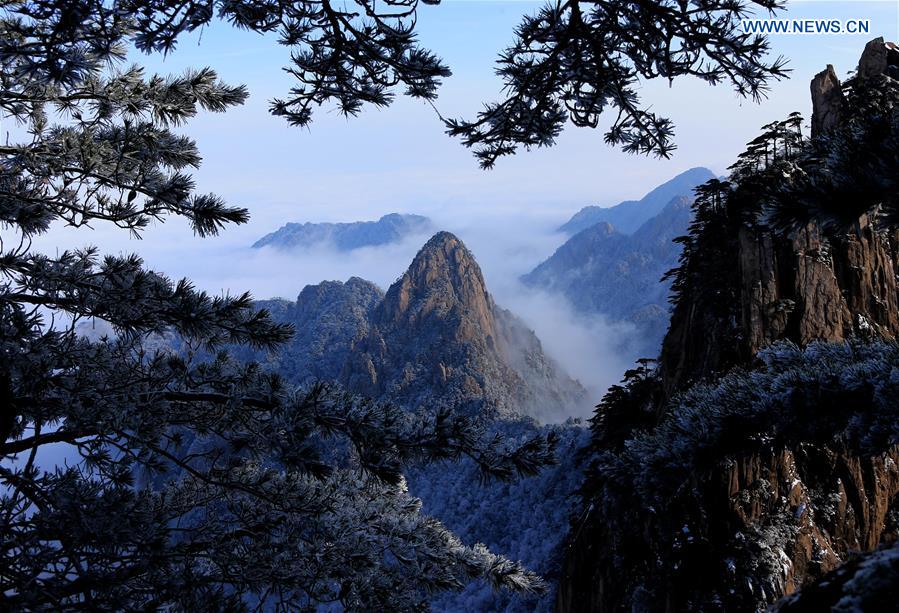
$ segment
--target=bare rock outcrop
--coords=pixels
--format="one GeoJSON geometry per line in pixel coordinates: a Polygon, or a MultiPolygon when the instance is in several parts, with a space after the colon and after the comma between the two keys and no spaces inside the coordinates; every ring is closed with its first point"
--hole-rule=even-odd
{"type": "Polygon", "coordinates": [[[885,73],[889,64],[888,59],[888,53],[890,50],[882,37],[879,37],[867,43],[859,62],[857,70],[857,76],[862,79],[870,78],[885,73]]]}
{"type": "Polygon", "coordinates": [[[802,445],[794,451],[786,449],[771,454],[747,456],[733,460],[720,474],[720,481],[711,483],[711,496],[718,500],[727,500],[727,508],[721,510],[729,515],[737,531],[749,535],[755,533],[781,533],[774,543],[757,542],[773,548],[766,554],[775,557],[781,564],[768,565],[779,571],[768,575],[770,585],[758,585],[759,589],[767,590],[772,598],[792,593],[836,568],[857,551],[869,551],[895,538],[895,503],[899,488],[899,448],[894,446],[884,453],[868,456],[829,446],[802,445]]]}
{"type": "Polygon", "coordinates": [[[540,418],[561,414],[560,409],[583,401],[585,392],[579,384],[565,376],[557,365],[543,353],[539,340],[522,322],[509,312],[498,307],[487,290],[480,268],[471,253],[457,237],[447,232],[439,232],[422,248],[404,275],[389,288],[383,300],[372,313],[370,333],[356,345],[348,370],[351,374],[360,367],[371,373],[370,384],[355,389],[374,397],[387,397],[409,405],[449,405],[474,411],[494,411],[500,414],[520,413],[540,418]]]}
{"type": "Polygon", "coordinates": [[[880,37],[869,42],[866,46],[860,59],[856,73],[858,78],[867,79],[885,74],[894,79],[899,79],[899,46],[894,42],[886,42],[880,37]]]}
{"type": "Polygon", "coordinates": [[[896,233],[880,232],[863,218],[853,233],[826,239],[815,225],[810,225],[786,239],[780,239],[770,232],[741,229],[739,237],[742,328],[747,331],[746,350],[752,356],[761,348],[785,337],[802,345],[818,339],[843,340],[858,335],[892,338],[899,333],[899,292],[896,281],[896,233]]]}
{"type": "Polygon", "coordinates": [[[859,554],[818,582],[784,599],[771,608],[774,613],[817,613],[821,611],[881,611],[899,599],[899,544],[881,547],[874,551],[859,554]]]}
{"type": "Polygon", "coordinates": [[[841,109],[844,102],[840,81],[832,65],[828,65],[826,69],[815,76],[811,82],[811,95],[813,111],[812,115],[811,126],[813,136],[832,128],[839,123],[841,109]]]}
{"type": "Polygon", "coordinates": [[[680,487],[690,495],[673,500],[667,508],[637,513],[629,520],[638,523],[631,534],[613,534],[598,522],[584,522],[569,550],[557,604],[560,611],[615,611],[626,609],[672,613],[685,610],[754,611],[808,586],[849,560],[859,551],[869,551],[896,540],[896,498],[899,493],[899,448],[893,447],[881,454],[865,457],[843,448],[803,445],[794,450],[782,449],[734,457],[695,476],[680,487]],[[651,536],[664,533],[673,535],[663,543],[651,536]]]}
{"type": "Polygon", "coordinates": [[[813,224],[785,237],[765,228],[742,226],[735,237],[732,275],[736,282],[735,322],[722,322],[716,314],[705,313],[704,303],[690,295],[675,306],[671,326],[663,344],[662,363],[667,389],[674,390],[740,363],[746,363],[763,347],[779,340],[790,340],[803,345],[815,340],[839,341],[858,336],[894,339],[899,335],[899,287],[896,280],[899,267],[899,233],[878,228],[866,218],[861,218],[851,232],[838,236],[826,236],[813,224]]]}

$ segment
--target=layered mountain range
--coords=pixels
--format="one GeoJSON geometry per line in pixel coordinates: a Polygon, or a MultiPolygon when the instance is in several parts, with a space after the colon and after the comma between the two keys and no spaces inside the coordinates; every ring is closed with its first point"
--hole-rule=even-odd
{"type": "Polygon", "coordinates": [[[675,198],[691,196],[694,188],[715,176],[708,168],[696,167],[682,173],[655,188],[637,201],[625,201],[610,207],[588,206],[581,209],[559,228],[558,230],[572,236],[599,223],[607,223],[616,229],[619,233],[628,235],[634,233],[647,221],[661,212],[675,198]]]}
{"type": "Polygon", "coordinates": [[[639,201],[629,201],[610,208],[588,207],[576,214],[562,229],[579,230],[550,257],[521,279],[526,285],[564,296],[580,314],[598,314],[613,322],[627,322],[635,326],[636,334],[625,351],[636,357],[654,357],[658,355],[662,339],[668,326],[670,282],[662,277],[677,265],[681,247],[674,239],[687,233],[692,216],[691,206],[695,186],[715,176],[707,168],[694,168],[677,176],[653,190],[639,201]]]}
{"type": "Polygon", "coordinates": [[[431,238],[418,253],[406,272],[385,292],[371,282],[355,277],[344,282],[330,281],[304,287],[296,301],[274,300],[260,302],[277,320],[294,324],[296,336],[276,354],[255,356],[299,385],[332,380],[352,392],[416,410],[450,409],[476,414],[500,440],[513,441],[551,433],[557,442],[557,464],[542,471],[539,476],[513,483],[499,482],[484,483],[476,466],[470,461],[412,467],[406,476],[410,492],[423,499],[425,509],[470,543],[486,543],[495,551],[512,557],[548,578],[550,589],[543,594],[519,595],[496,591],[482,582],[473,582],[462,591],[435,595],[434,607],[440,610],[465,612],[472,610],[551,611],[555,596],[555,582],[575,492],[582,477],[576,456],[585,443],[585,427],[576,423],[540,426],[537,420],[558,422],[562,416],[581,412],[589,400],[584,389],[544,353],[537,337],[522,321],[493,301],[474,256],[456,236],[442,231],[431,238]]]}
{"type": "MultiPolygon", "coordinates": [[[[444,611],[496,610],[549,612],[553,609],[556,582],[576,492],[583,476],[577,456],[586,443],[588,431],[579,420],[564,419],[567,415],[582,414],[591,401],[585,389],[544,352],[538,338],[518,317],[494,303],[474,256],[456,236],[440,231],[422,247],[405,273],[385,292],[369,281],[354,276],[345,282],[329,281],[304,287],[295,301],[279,299],[257,301],[258,307],[268,309],[275,321],[292,323],[296,334],[274,354],[232,346],[236,358],[258,361],[300,387],[319,382],[334,382],[351,392],[418,412],[446,409],[471,413],[499,445],[525,441],[538,435],[553,437],[558,463],[525,480],[485,482],[477,465],[465,457],[451,463],[431,463],[409,467],[405,476],[409,491],[423,501],[424,509],[471,544],[483,543],[547,578],[549,589],[539,594],[518,594],[497,590],[482,581],[473,581],[462,590],[435,594],[434,608],[444,611]]],[[[176,335],[168,333],[150,338],[145,346],[183,353],[189,350],[176,335]]],[[[79,333],[92,339],[116,334],[106,322],[94,320],[79,324],[79,333]]]]}
{"type": "Polygon", "coordinates": [[[379,246],[397,242],[407,237],[432,231],[432,221],[424,216],[409,214],[390,213],[375,221],[366,221],[343,223],[288,223],[277,230],[262,237],[252,245],[253,248],[272,247],[283,250],[321,246],[330,246],[342,252],[368,246],[379,246]]]}
{"type": "Polygon", "coordinates": [[[280,371],[299,384],[317,380],[336,381],[351,391],[411,407],[428,406],[499,415],[528,415],[539,419],[564,414],[565,408],[584,402],[586,394],[581,385],[564,374],[558,365],[543,352],[540,341],[515,315],[497,306],[487,290],[480,268],[471,253],[456,236],[442,231],[429,240],[400,279],[384,293],[376,285],[355,277],[343,283],[331,281],[304,288],[295,302],[277,300],[261,302],[278,320],[293,323],[298,333],[280,352],[267,358],[280,371]]]}

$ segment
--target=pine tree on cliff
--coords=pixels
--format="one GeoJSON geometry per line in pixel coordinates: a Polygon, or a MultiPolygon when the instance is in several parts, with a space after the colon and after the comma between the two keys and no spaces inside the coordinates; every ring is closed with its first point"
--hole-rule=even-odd
{"type": "MultiPolygon", "coordinates": [[[[189,171],[201,162],[195,143],[173,130],[202,110],[218,112],[243,102],[247,91],[221,83],[211,69],[192,70],[176,77],[160,77],[121,62],[130,41],[147,41],[142,19],[164,19],[152,9],[130,13],[126,2],[11,2],[0,8],[0,115],[20,125],[0,147],[0,220],[4,227],[0,259],[0,503],[3,536],[0,605],[3,610],[232,610],[259,606],[286,611],[331,601],[355,610],[406,610],[421,606],[431,591],[457,587],[474,577],[519,590],[539,588],[540,580],[513,562],[461,542],[436,521],[420,513],[420,502],[407,494],[401,472],[406,463],[470,456],[489,477],[532,473],[551,460],[550,441],[538,437],[514,448],[484,436],[472,421],[444,413],[416,416],[318,387],[299,393],[253,364],[236,363],[223,348],[230,344],[269,348],[285,341],[292,332],[252,306],[249,295],[213,297],[147,269],[137,256],[101,256],[95,247],[46,256],[31,250],[31,240],[55,224],[82,227],[108,222],[138,236],[151,220],[186,218],[200,237],[215,234],[227,224],[247,221],[247,210],[228,205],[215,195],[196,194],[189,171]],[[110,322],[118,334],[93,343],[75,333],[77,324],[89,317],[110,322]],[[180,335],[191,349],[183,353],[153,349],[153,336],[170,333],[180,335]]],[[[234,19],[256,20],[249,4],[234,19]]]]}
{"type": "MultiPolygon", "coordinates": [[[[844,232],[854,227],[862,216],[868,216],[883,228],[899,227],[899,126],[899,80],[883,74],[848,80],[841,88],[841,121],[826,131],[808,139],[802,135],[802,116],[796,111],[783,120],[772,122],[762,127],[762,133],[747,144],[746,149],[731,167],[734,188],[725,200],[729,209],[741,211],[754,222],[767,224],[780,231],[788,232],[815,223],[828,233],[844,232]]],[[[702,208],[707,189],[700,187],[697,208],[702,208]]]]}
{"type": "MultiPolygon", "coordinates": [[[[895,541],[894,505],[894,492],[883,494],[883,484],[892,481],[877,472],[895,468],[897,387],[895,381],[897,350],[896,228],[899,223],[899,54],[894,45],[875,38],[866,46],[855,77],[841,85],[831,66],[813,79],[812,132],[804,138],[798,112],[763,127],[762,135],[750,142],[725,183],[715,179],[696,189],[693,222],[686,237],[679,267],[672,271],[674,311],[658,369],[635,369],[605,396],[593,419],[594,454],[586,472],[584,510],[576,522],[559,592],[560,610],[621,609],[758,610],[818,579],[807,597],[782,601],[783,610],[826,610],[834,603],[875,610],[880,586],[895,588],[894,577],[880,568],[853,576],[855,552],[895,541]],[[863,466],[847,491],[844,466],[863,466]],[[775,477],[779,456],[789,477],[775,477]],[[777,482],[787,486],[781,491],[767,487],[777,482]]],[[[895,551],[885,550],[868,557],[866,564],[895,560],[895,551]]]]}

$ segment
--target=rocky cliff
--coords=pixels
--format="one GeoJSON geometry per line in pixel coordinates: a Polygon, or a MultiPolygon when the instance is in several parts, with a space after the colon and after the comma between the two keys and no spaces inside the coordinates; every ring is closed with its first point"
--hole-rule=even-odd
{"type": "Polygon", "coordinates": [[[792,345],[775,345],[759,352],[765,366],[752,371],[734,371],[713,385],[693,386],[668,403],[665,413],[651,429],[629,433],[625,440],[596,450],[585,489],[589,502],[573,526],[558,601],[560,611],[757,611],[813,582],[862,551],[896,540],[899,530],[899,393],[891,374],[899,365],[899,353],[895,344],[854,342],[850,344],[814,343],[804,350],[792,345]]]}
{"type": "Polygon", "coordinates": [[[880,611],[896,602],[899,597],[899,543],[870,552],[857,555],[835,571],[827,575],[824,580],[810,586],[778,603],[772,611],[791,613],[816,613],[822,611],[880,611]]]}
{"type": "Polygon", "coordinates": [[[567,408],[583,402],[586,394],[580,384],[566,376],[557,364],[543,353],[539,340],[517,317],[496,305],[488,292],[478,264],[463,243],[454,235],[441,231],[422,248],[406,272],[384,294],[372,283],[354,278],[345,283],[329,282],[304,288],[296,302],[272,301],[262,303],[278,320],[292,322],[298,330],[295,339],[270,360],[294,382],[305,383],[314,380],[335,380],[351,391],[413,407],[443,407],[499,415],[527,415],[541,419],[562,416],[567,408]]]}
{"type": "Polygon", "coordinates": [[[780,147],[781,161],[763,164],[757,152],[748,151],[736,165],[730,182],[711,182],[701,189],[694,222],[674,281],[675,307],[658,369],[635,371],[605,398],[593,421],[595,450],[585,491],[585,508],[574,526],[558,598],[559,610],[758,611],[837,569],[859,550],[869,551],[899,537],[899,429],[896,345],[875,340],[895,338],[899,330],[897,236],[892,222],[874,204],[891,202],[889,177],[899,173],[893,146],[855,149],[875,158],[853,182],[860,155],[850,155],[867,123],[886,119],[875,143],[893,142],[899,98],[894,77],[899,64],[895,49],[878,40],[869,44],[859,64],[858,77],[844,87],[831,67],[812,81],[814,139],[803,145],[789,133],[789,122],[774,124],[765,146],[780,147]],[[862,99],[886,101],[865,109],[862,99]]]}
{"type": "Polygon", "coordinates": [[[698,257],[680,268],[681,298],[675,306],[670,329],[663,346],[661,363],[667,390],[672,391],[732,366],[749,362],[761,347],[784,338],[803,345],[815,339],[839,341],[857,336],[891,338],[899,334],[899,310],[897,306],[897,273],[899,269],[899,236],[893,216],[886,213],[895,195],[896,134],[891,134],[896,115],[893,106],[899,84],[899,50],[878,38],[867,45],[858,65],[857,77],[844,88],[831,65],[812,79],[812,138],[805,154],[754,176],[744,168],[728,195],[729,207],[713,206],[704,212],[705,230],[691,238],[695,250],[703,252],[707,262],[698,257]],[[789,216],[787,229],[777,218],[789,216]],[[773,209],[763,207],[767,201],[777,204],[773,209]]]}
{"type": "Polygon", "coordinates": [[[863,216],[851,231],[835,235],[825,235],[817,225],[811,224],[791,234],[783,235],[761,224],[738,223],[738,227],[728,229],[733,237],[732,252],[726,255],[727,270],[720,275],[729,277],[719,290],[727,292],[731,319],[722,318],[707,293],[695,292],[685,296],[675,307],[669,332],[664,341],[661,362],[667,389],[672,391],[735,365],[749,362],[759,349],[777,340],[787,339],[802,345],[817,339],[840,341],[856,336],[892,338],[899,334],[899,312],[896,273],[899,268],[899,233],[882,228],[863,216]]]}

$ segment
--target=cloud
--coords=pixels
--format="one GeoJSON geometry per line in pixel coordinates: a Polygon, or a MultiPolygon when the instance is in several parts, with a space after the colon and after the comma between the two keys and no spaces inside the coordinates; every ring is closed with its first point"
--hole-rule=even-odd
{"type": "MultiPolygon", "coordinates": [[[[610,384],[617,382],[636,356],[627,350],[634,333],[633,327],[575,313],[563,296],[527,288],[518,279],[551,254],[567,237],[554,231],[568,216],[554,206],[521,210],[512,203],[495,202],[490,207],[465,204],[415,211],[431,216],[436,230],[453,231],[471,250],[482,269],[488,289],[498,304],[519,316],[537,334],[547,354],[558,362],[567,373],[581,381],[590,392],[589,402],[572,416],[586,416],[610,384]]],[[[57,227],[34,244],[38,250],[51,253],[91,243],[101,245],[101,253],[140,253],[149,267],[175,278],[187,277],[199,288],[214,294],[249,292],[257,299],[279,297],[293,300],[306,285],[358,276],[373,282],[385,289],[402,275],[430,234],[413,235],[398,243],[343,252],[326,245],[286,251],[270,248],[254,249],[249,246],[270,228],[234,228],[217,237],[197,241],[185,224],[177,220],[148,229],[143,241],[131,240],[123,230],[99,225],[94,232],[57,227]]],[[[361,218],[376,218],[390,210],[383,209],[361,218]]],[[[304,217],[293,217],[282,221],[304,221],[304,217]]]]}
{"type": "Polygon", "coordinates": [[[632,367],[637,355],[632,349],[636,331],[632,324],[612,322],[599,315],[584,315],[576,313],[563,297],[538,290],[529,289],[518,283],[517,290],[509,288],[495,299],[519,316],[541,341],[545,353],[557,361],[569,375],[579,380],[589,393],[585,406],[573,407],[574,414],[558,416],[560,422],[568,417],[588,417],[609,386],[619,382],[625,370],[632,367]]]}
{"type": "MultiPolygon", "coordinates": [[[[436,229],[451,231],[462,239],[480,265],[489,291],[497,303],[520,317],[537,334],[547,354],[558,362],[566,372],[580,381],[590,391],[586,406],[573,408],[573,414],[558,414],[557,419],[588,416],[609,385],[617,383],[638,356],[631,349],[635,331],[630,324],[608,322],[604,317],[577,314],[564,297],[524,286],[518,278],[551,254],[567,238],[553,230],[566,218],[553,210],[524,214],[499,205],[486,211],[453,207],[432,213],[436,229]]],[[[249,288],[259,297],[279,296],[293,299],[303,286],[326,280],[344,280],[356,275],[374,282],[385,289],[404,272],[429,236],[409,236],[398,244],[339,252],[329,247],[284,251],[271,248],[242,250],[235,264],[228,272],[228,286],[249,288]]],[[[203,279],[199,272],[192,277],[205,285],[222,278],[203,279]]],[[[224,258],[230,260],[229,254],[223,253],[224,258]]]]}
{"type": "Polygon", "coordinates": [[[403,242],[388,246],[363,248],[348,252],[341,252],[329,246],[283,251],[269,247],[254,249],[247,246],[240,246],[233,250],[217,250],[207,253],[204,259],[193,262],[186,274],[199,286],[215,292],[227,291],[234,292],[244,290],[249,291],[257,298],[264,299],[277,297],[295,299],[304,286],[328,280],[344,281],[353,276],[363,277],[386,289],[404,270],[427,237],[411,237],[403,242]]]}

